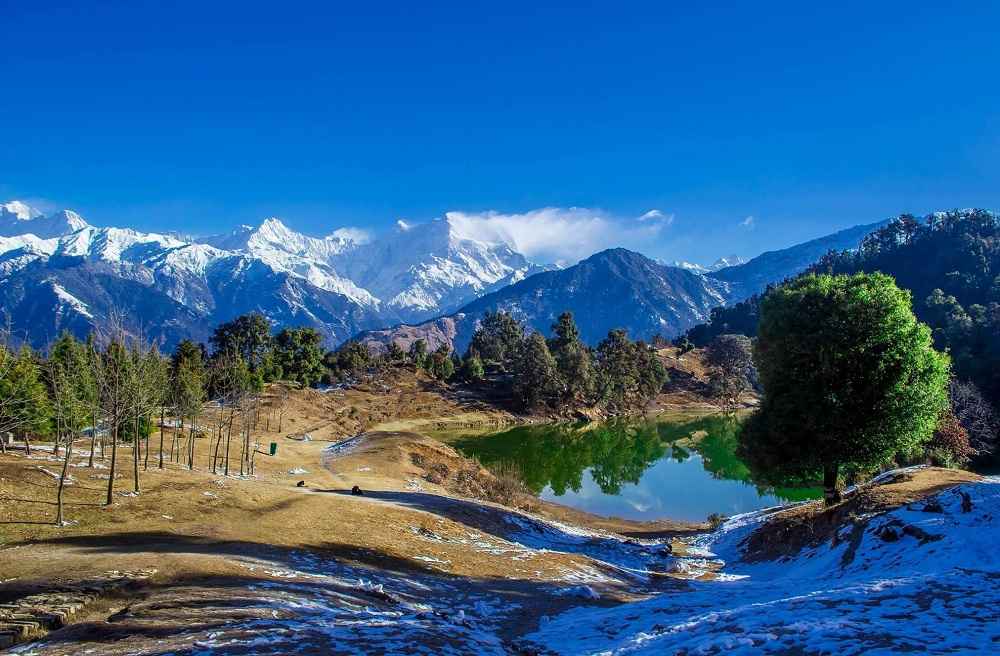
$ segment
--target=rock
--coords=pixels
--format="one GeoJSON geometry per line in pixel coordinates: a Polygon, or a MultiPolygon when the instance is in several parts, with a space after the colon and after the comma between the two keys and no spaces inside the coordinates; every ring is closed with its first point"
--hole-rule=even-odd
{"type": "Polygon", "coordinates": [[[297,482],[296,487],[300,487],[300,488],[305,486],[305,481],[303,480],[301,480],[297,482]]]}
{"type": "Polygon", "coordinates": [[[923,512],[932,513],[943,513],[944,511],[943,507],[940,502],[936,499],[932,499],[927,501],[922,509],[923,512]]]}
{"type": "Polygon", "coordinates": [[[894,542],[899,540],[900,536],[896,529],[891,526],[885,526],[880,529],[878,534],[881,539],[886,542],[894,542]]]}
{"type": "Polygon", "coordinates": [[[668,543],[664,545],[660,551],[659,550],[659,555],[664,557],[668,557],[673,555],[673,551],[672,544],[668,543]]]}
{"type": "Polygon", "coordinates": [[[966,492],[959,490],[958,492],[962,499],[962,505],[961,503],[962,512],[965,513],[971,512],[973,506],[971,496],[966,492]]]}
{"type": "Polygon", "coordinates": [[[351,494],[355,496],[361,496],[364,494],[359,486],[355,485],[356,486],[353,486],[351,490],[351,494]]]}

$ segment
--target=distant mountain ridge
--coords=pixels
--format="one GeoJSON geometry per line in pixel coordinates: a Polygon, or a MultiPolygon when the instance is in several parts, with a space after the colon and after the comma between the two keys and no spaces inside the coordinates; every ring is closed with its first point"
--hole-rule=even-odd
{"type": "Polygon", "coordinates": [[[436,341],[463,346],[483,311],[501,309],[511,311],[531,326],[545,332],[561,311],[574,310],[584,338],[594,344],[612,327],[626,327],[634,338],[671,337],[706,319],[711,308],[738,300],[800,271],[829,249],[854,248],[862,236],[878,225],[860,226],[731,266],[733,258],[723,258],[711,267],[665,265],[624,249],[607,249],[563,270],[534,264],[499,238],[482,238],[447,217],[414,226],[403,222],[374,240],[354,230],[337,229],[324,238],[300,234],[272,216],[257,226],[241,226],[226,234],[197,238],[91,225],[69,209],[46,215],[20,201],[0,204],[0,309],[16,335],[40,347],[67,328],[80,336],[105,329],[114,310],[124,312],[131,329],[169,349],[182,338],[205,340],[214,326],[245,312],[262,312],[275,326],[302,325],[316,327],[332,347],[358,334],[375,344],[405,334],[409,339],[425,333],[436,341]]]}
{"type": "Polygon", "coordinates": [[[574,266],[537,275],[471,302],[455,313],[415,325],[401,325],[394,328],[363,332],[356,337],[378,351],[393,340],[405,347],[418,339],[424,339],[432,349],[445,344],[464,351],[481,316],[488,311],[507,310],[530,328],[548,334],[559,312],[573,311],[585,342],[594,345],[613,328],[625,328],[633,338],[649,340],[658,334],[670,339],[707,319],[712,308],[737,302],[775,283],[800,273],[828,252],[855,249],[866,235],[887,222],[854,227],[785,249],[768,252],[747,261],[735,256],[719,259],[711,268],[680,261],[668,266],[624,249],[611,249],[596,254],[574,266]]]}
{"type": "Polygon", "coordinates": [[[395,339],[405,346],[422,337],[434,348],[445,342],[462,352],[468,344],[477,324],[484,312],[502,310],[508,312],[531,328],[546,333],[562,311],[573,311],[583,341],[595,345],[611,328],[625,327],[634,338],[651,339],[655,334],[671,337],[706,319],[711,309],[725,302],[728,290],[725,284],[681,268],[663,265],[638,253],[617,248],[599,252],[571,267],[537,274],[473,301],[453,315],[432,320],[419,325],[363,333],[358,339],[377,349],[395,339]]]}
{"type": "Polygon", "coordinates": [[[13,331],[39,347],[66,328],[80,335],[104,328],[113,310],[124,310],[136,331],[168,347],[185,338],[205,339],[213,325],[249,311],[260,311],[276,325],[308,325],[319,329],[332,347],[360,330],[444,314],[483,294],[542,269],[503,243],[479,241],[457,232],[446,218],[417,225],[403,224],[383,238],[369,242],[343,230],[321,239],[290,230],[278,218],[269,218],[256,227],[242,226],[227,234],[195,239],[119,228],[92,227],[77,214],[67,210],[46,215],[17,200],[0,205],[0,309],[10,317],[13,331]]]}
{"type": "Polygon", "coordinates": [[[780,282],[803,271],[828,252],[856,249],[863,238],[889,222],[889,220],[869,224],[856,226],[825,236],[783,249],[766,252],[744,263],[721,268],[708,274],[715,279],[727,283],[730,287],[729,303],[737,302],[762,291],[770,284],[780,282]]]}

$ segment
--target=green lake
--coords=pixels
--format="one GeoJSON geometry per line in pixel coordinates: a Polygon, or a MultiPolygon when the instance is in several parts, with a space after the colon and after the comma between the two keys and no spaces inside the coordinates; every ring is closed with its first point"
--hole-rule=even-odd
{"type": "Polygon", "coordinates": [[[668,519],[702,521],[714,512],[729,516],[791,501],[822,497],[821,488],[774,488],[755,484],[747,467],[735,455],[740,423],[734,416],[709,415],[696,417],[662,418],[640,422],[614,422],[595,424],[552,424],[523,426],[493,433],[446,433],[435,435],[468,456],[475,457],[487,467],[504,461],[515,464],[527,485],[542,498],[599,515],[638,520],[668,519]]]}

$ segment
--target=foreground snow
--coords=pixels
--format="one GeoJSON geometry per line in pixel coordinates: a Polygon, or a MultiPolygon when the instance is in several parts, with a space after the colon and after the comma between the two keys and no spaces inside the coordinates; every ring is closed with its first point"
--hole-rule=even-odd
{"type": "Polygon", "coordinates": [[[542,622],[540,629],[525,639],[534,648],[562,654],[778,653],[874,654],[913,651],[928,653],[992,653],[1000,648],[1000,555],[997,548],[997,523],[1000,519],[1000,480],[989,480],[948,490],[936,495],[944,512],[924,512],[922,502],[867,519],[859,542],[850,525],[842,527],[836,547],[826,543],[787,560],[752,564],[741,560],[741,542],[767,518],[767,510],[735,517],[715,533],[697,539],[692,546],[694,555],[726,562],[718,580],[691,581],[689,591],[665,593],[643,601],[610,608],[578,608],[542,622]],[[888,542],[880,536],[886,525],[895,527],[900,539],[888,542]],[[961,491],[969,494],[973,509],[963,513],[961,491]],[[919,530],[901,531],[907,525],[929,534],[922,540],[909,534],[924,535],[919,530]]]}

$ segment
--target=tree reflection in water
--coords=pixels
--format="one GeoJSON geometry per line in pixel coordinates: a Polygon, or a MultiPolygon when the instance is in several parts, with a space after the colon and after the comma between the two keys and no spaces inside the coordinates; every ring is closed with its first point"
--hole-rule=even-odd
{"type": "Polygon", "coordinates": [[[625,484],[638,484],[645,471],[662,458],[684,463],[696,454],[701,456],[702,467],[716,479],[743,482],[754,486],[760,496],[771,494],[784,501],[814,498],[821,494],[820,488],[772,488],[754,484],[749,469],[735,454],[741,421],[734,415],[716,414],[677,420],[616,421],[597,424],[579,424],[567,423],[521,426],[490,435],[462,437],[450,442],[466,455],[475,457],[486,466],[503,461],[516,463],[528,488],[538,494],[548,486],[558,497],[569,491],[580,492],[586,470],[605,495],[618,495],[625,484]]]}

